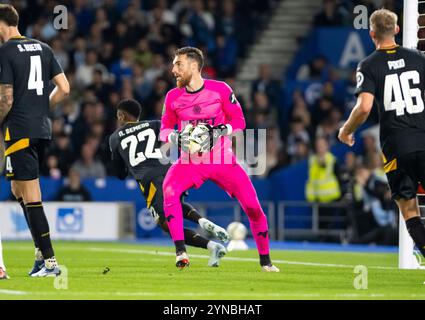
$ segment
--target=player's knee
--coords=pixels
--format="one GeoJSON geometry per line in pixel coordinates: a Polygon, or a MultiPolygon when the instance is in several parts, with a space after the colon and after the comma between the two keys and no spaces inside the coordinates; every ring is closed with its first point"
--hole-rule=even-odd
{"type": "Polygon", "coordinates": [[[158,224],[162,230],[168,233],[169,233],[169,230],[168,225],[164,217],[160,217],[158,221],[158,224]]]}
{"type": "Polygon", "coordinates": [[[245,203],[244,209],[250,220],[255,221],[259,221],[265,217],[265,216],[261,207],[258,203],[254,202],[250,202],[246,204],[245,203]]]}
{"type": "Polygon", "coordinates": [[[13,180],[11,183],[11,191],[15,198],[17,199],[22,198],[22,194],[19,188],[15,182],[13,180]]]}
{"type": "Polygon", "coordinates": [[[175,201],[180,202],[180,197],[182,193],[183,192],[178,189],[178,186],[172,184],[168,184],[164,183],[163,190],[164,198],[165,202],[171,202],[175,201]]]}

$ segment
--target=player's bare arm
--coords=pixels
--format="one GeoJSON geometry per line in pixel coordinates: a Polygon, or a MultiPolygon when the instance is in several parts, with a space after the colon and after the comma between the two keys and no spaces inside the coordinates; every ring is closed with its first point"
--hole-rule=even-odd
{"type": "Polygon", "coordinates": [[[344,143],[350,146],[354,145],[354,139],[353,134],[358,127],[364,123],[367,119],[373,106],[374,97],[371,93],[364,92],[359,95],[357,102],[345,124],[340,128],[338,136],[339,140],[344,143]]]}
{"type": "Polygon", "coordinates": [[[0,125],[6,117],[10,110],[12,106],[13,102],[13,86],[9,84],[0,84],[0,125]]]}
{"type": "Polygon", "coordinates": [[[70,93],[70,86],[68,81],[64,73],[60,73],[53,78],[53,82],[54,82],[56,86],[50,95],[49,99],[50,101],[50,108],[54,108],[57,104],[64,100],[70,93]]]}

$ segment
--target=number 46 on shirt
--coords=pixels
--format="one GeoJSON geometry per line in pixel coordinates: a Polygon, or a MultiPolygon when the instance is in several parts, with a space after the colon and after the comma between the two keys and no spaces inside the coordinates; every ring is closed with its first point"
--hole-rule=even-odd
{"type": "Polygon", "coordinates": [[[421,113],[424,109],[424,103],[421,94],[421,90],[418,88],[411,88],[409,83],[416,84],[420,84],[420,75],[416,70],[403,72],[400,75],[396,74],[390,74],[385,77],[384,94],[384,107],[386,111],[396,111],[396,116],[401,116],[405,114],[405,109],[410,114],[421,113]]]}

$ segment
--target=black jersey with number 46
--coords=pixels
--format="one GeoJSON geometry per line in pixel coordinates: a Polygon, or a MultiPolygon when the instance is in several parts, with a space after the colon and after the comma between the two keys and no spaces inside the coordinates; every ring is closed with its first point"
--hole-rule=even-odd
{"type": "Polygon", "coordinates": [[[419,51],[396,46],[395,47],[377,50],[359,63],[357,71],[357,85],[356,94],[367,92],[374,95],[374,100],[379,109],[380,133],[381,148],[385,157],[389,160],[411,152],[425,150],[425,113],[424,109],[425,69],[425,56],[419,51]]]}
{"type": "Polygon", "coordinates": [[[0,48],[0,84],[8,84],[13,85],[13,105],[4,122],[3,129],[7,140],[14,140],[24,138],[34,138],[51,139],[51,124],[48,117],[49,113],[49,96],[50,94],[48,86],[50,80],[63,71],[49,46],[37,40],[24,37],[14,37],[5,42],[0,48]]]}
{"type": "Polygon", "coordinates": [[[129,173],[137,180],[149,179],[154,176],[166,173],[170,166],[169,164],[164,164],[163,157],[160,149],[161,145],[159,138],[159,134],[161,123],[159,120],[147,121],[131,122],[116,130],[110,137],[109,142],[114,166],[118,176],[123,179],[129,173]]]}

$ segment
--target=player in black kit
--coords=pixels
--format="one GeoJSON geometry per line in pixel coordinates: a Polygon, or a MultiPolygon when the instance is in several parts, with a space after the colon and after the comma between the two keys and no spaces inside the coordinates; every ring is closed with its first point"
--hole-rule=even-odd
{"type": "Polygon", "coordinates": [[[375,101],[379,111],[380,133],[380,140],[384,163],[384,170],[388,179],[393,198],[397,203],[406,222],[407,228],[418,249],[425,257],[425,229],[421,221],[416,195],[419,182],[425,187],[425,116],[423,99],[425,86],[425,56],[418,51],[404,48],[397,45],[393,36],[399,32],[396,14],[386,9],[381,9],[374,12],[370,18],[370,35],[376,46],[376,51],[359,63],[357,71],[357,103],[348,119],[339,132],[339,139],[351,147],[354,143],[353,133],[367,118],[375,101]]]}
{"type": "Polygon", "coordinates": [[[17,29],[19,18],[17,11],[10,5],[0,4],[0,39],[3,44],[0,49],[0,123],[2,127],[5,143],[6,178],[11,181],[12,192],[21,204],[36,247],[36,261],[29,275],[36,277],[56,276],[61,273],[55,257],[50,238],[49,225],[43,209],[39,179],[39,163],[43,161],[42,157],[45,144],[51,139],[51,123],[48,117],[50,109],[65,98],[69,93],[69,84],[50,47],[40,41],[22,36],[17,29]],[[48,89],[50,79],[56,85],[51,94],[48,89]]]}
{"type": "MultiPolygon", "coordinates": [[[[123,179],[129,174],[138,182],[147,204],[148,208],[159,225],[163,230],[169,233],[168,227],[163,208],[163,181],[171,164],[165,164],[163,155],[160,149],[161,143],[158,138],[161,124],[160,120],[146,121],[139,121],[141,113],[141,106],[136,100],[122,100],[117,106],[117,116],[119,128],[111,135],[109,140],[113,164],[118,178],[123,179]]],[[[185,240],[186,244],[210,250],[210,259],[207,265],[217,267],[226,250],[224,246],[216,242],[208,240],[190,229],[184,229],[185,240]]],[[[182,200],[184,218],[197,223],[204,229],[223,242],[227,242],[229,237],[226,231],[205,218],[201,217],[194,207],[182,200]]]]}

